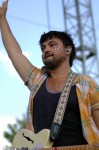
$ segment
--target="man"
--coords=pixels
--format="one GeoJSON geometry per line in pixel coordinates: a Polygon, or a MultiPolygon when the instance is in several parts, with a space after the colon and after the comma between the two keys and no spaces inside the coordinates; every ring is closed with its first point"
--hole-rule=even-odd
{"type": "MultiPolygon", "coordinates": [[[[37,133],[41,130],[45,128],[50,129],[52,124],[56,109],[60,96],[61,92],[63,91],[65,82],[69,75],[75,55],[75,47],[73,42],[71,38],[67,33],[56,31],[51,31],[42,35],[40,39],[40,45],[42,52],[42,59],[45,66],[40,69],[32,65],[28,59],[23,55],[20,47],[13,35],[11,31],[5,16],[6,16],[6,12],[8,3],[8,1],[5,1],[0,9],[0,25],[2,38],[4,45],[9,57],[20,76],[30,90],[30,99],[28,109],[28,116],[26,128],[37,133]]],[[[75,79],[70,92],[66,109],[61,127],[61,131],[58,137],[52,146],[59,146],[91,144],[99,144],[99,86],[95,83],[91,77],[84,75],[78,75],[75,79]]]]}

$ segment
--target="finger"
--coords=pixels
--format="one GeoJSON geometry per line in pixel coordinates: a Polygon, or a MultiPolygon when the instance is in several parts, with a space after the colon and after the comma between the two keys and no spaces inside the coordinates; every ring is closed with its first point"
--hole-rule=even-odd
{"type": "Polygon", "coordinates": [[[8,4],[8,0],[6,0],[2,3],[5,4],[7,5],[8,4]]]}
{"type": "Polygon", "coordinates": [[[7,8],[8,2],[8,0],[7,0],[3,2],[2,7],[3,8],[7,8]]]}
{"type": "Polygon", "coordinates": [[[9,0],[4,1],[8,4],[8,2],[9,0]]]}
{"type": "Polygon", "coordinates": [[[4,2],[8,3],[9,0],[5,0],[4,2]]]}

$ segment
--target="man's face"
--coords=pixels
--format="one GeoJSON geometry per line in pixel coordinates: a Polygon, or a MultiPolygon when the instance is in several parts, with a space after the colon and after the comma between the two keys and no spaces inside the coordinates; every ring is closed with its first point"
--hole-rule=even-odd
{"type": "Polygon", "coordinates": [[[46,69],[52,70],[56,68],[64,61],[65,61],[66,57],[65,49],[66,49],[61,41],[61,40],[58,39],[58,38],[52,37],[54,38],[49,39],[46,41],[41,45],[42,54],[42,58],[44,65],[48,68],[46,69]]]}

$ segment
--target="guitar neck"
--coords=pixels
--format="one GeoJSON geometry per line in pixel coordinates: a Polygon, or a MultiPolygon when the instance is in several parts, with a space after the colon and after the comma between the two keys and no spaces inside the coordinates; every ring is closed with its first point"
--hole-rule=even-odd
{"type": "Polygon", "coordinates": [[[76,146],[67,146],[59,147],[45,148],[40,148],[40,150],[99,150],[99,146],[91,145],[78,145],[76,146]]]}
{"type": "MultiPolygon", "coordinates": [[[[75,146],[67,146],[59,147],[45,148],[39,148],[38,150],[99,150],[99,145],[95,146],[96,145],[79,145],[75,146]]],[[[37,149],[30,149],[27,147],[26,149],[25,147],[20,149],[19,147],[18,150],[35,150],[37,149]]],[[[14,148],[11,147],[8,147],[7,150],[16,150],[17,148],[12,147],[14,148]]]]}

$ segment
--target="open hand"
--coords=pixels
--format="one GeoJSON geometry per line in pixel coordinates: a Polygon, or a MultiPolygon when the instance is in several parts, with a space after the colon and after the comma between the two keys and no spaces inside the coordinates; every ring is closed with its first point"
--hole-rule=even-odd
{"type": "Polygon", "coordinates": [[[0,18],[6,15],[7,8],[8,4],[8,0],[7,0],[3,2],[1,7],[0,8],[0,18]]]}

